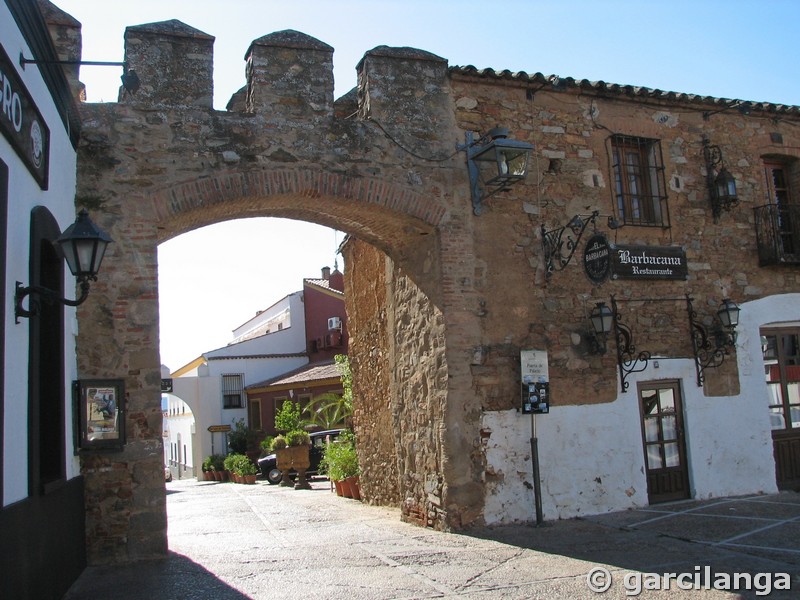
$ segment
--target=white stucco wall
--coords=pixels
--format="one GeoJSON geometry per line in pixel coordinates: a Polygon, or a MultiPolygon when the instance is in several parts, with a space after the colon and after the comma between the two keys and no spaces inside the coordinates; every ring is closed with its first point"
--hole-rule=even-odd
{"type": "MultiPolygon", "coordinates": [[[[170,466],[172,461],[179,460],[182,478],[195,476],[194,467],[199,465],[194,459],[192,450],[195,428],[195,418],[188,404],[173,394],[166,394],[167,404],[164,422],[164,464],[170,466]],[[176,454],[174,450],[176,445],[180,445],[180,456],[176,454]],[[187,472],[182,472],[185,465],[187,472]]],[[[174,472],[177,477],[178,468],[174,467],[174,472]]]]}
{"type": "MultiPolygon", "coordinates": [[[[800,322],[800,294],[787,294],[739,304],[741,308],[736,357],[740,376],[740,393],[735,396],[710,397],[697,385],[694,360],[653,358],[645,371],[628,376],[629,389],[613,402],[599,405],[559,406],[559,398],[552,398],[551,413],[536,416],[544,519],[548,520],[600,513],[648,505],[648,500],[636,382],[678,379],[681,383],[690,485],[693,498],[705,498],[776,492],[775,473],[759,329],[766,324],[787,324],[800,322]]],[[[532,417],[513,411],[483,413],[482,428],[488,436],[484,444],[487,461],[485,519],[490,524],[535,520],[530,442],[532,417]]]]}
{"type": "MultiPolygon", "coordinates": [[[[37,206],[44,206],[54,215],[62,231],[75,220],[76,156],[68,137],[67,132],[37,67],[29,64],[25,70],[17,69],[17,73],[35,102],[50,131],[49,190],[41,189],[4,136],[0,136],[0,157],[9,167],[9,193],[7,246],[3,250],[6,263],[6,278],[3,283],[3,299],[5,303],[5,408],[3,426],[3,506],[28,497],[28,410],[28,322],[25,318],[15,325],[13,298],[16,280],[28,284],[29,278],[28,266],[31,210],[37,206]]],[[[64,402],[66,475],[71,479],[79,474],[79,463],[73,452],[71,383],[77,376],[75,353],[75,337],[78,333],[74,309],[65,307],[65,395],[64,402]]],[[[0,40],[12,61],[22,53],[28,57],[32,55],[5,3],[0,3],[0,40]]],[[[65,265],[65,289],[68,295],[75,289],[75,282],[65,265]]]]}

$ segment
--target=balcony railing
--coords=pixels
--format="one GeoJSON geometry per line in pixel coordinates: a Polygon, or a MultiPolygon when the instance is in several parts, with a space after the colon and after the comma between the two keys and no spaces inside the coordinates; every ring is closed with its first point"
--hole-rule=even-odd
{"type": "Polygon", "coordinates": [[[754,209],[759,261],[760,266],[784,264],[800,264],[800,205],[786,205],[768,204],[754,209]]]}

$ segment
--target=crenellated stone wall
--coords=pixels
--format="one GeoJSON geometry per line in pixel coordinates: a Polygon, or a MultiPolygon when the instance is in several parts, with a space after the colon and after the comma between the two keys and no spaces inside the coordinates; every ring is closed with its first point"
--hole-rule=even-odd
{"type": "MultiPolygon", "coordinates": [[[[761,106],[750,116],[728,111],[702,118],[719,101],[580,82],[447,66],[447,60],[417,49],[379,47],[367,52],[358,66],[358,88],[334,102],[330,46],[296,31],[276,32],[253,41],[246,56],[247,85],[232,98],[226,112],[211,109],[213,37],[174,20],[127,29],[125,57],[143,82],[139,93],[121,93],[119,103],[83,105],[77,201],[114,240],[90,299],[79,310],[78,354],[81,377],[124,378],[128,395],[128,442],[123,452],[83,456],[90,562],[120,562],[166,553],[166,518],[161,466],[160,367],[158,353],[157,244],[192,229],[235,217],[270,216],[307,220],[347,232],[346,293],[356,405],[354,418],[367,502],[401,505],[405,519],[441,529],[464,528],[488,523],[531,520],[530,419],[519,415],[519,352],[524,349],[547,350],[554,415],[540,421],[548,519],[641,504],[641,447],[616,450],[617,433],[640,441],[636,394],[620,392],[613,339],[606,354],[593,354],[585,336],[593,303],[614,296],[640,347],[691,368],[685,297],[691,293],[701,318],[708,324],[722,295],[742,302],[800,290],[798,267],[758,267],[753,208],[764,201],[761,156],[799,157],[798,111],[761,106]],[[541,233],[595,209],[603,216],[593,227],[617,243],[684,247],[690,264],[687,282],[610,280],[596,286],[585,277],[579,259],[547,278],[541,233]],[[669,217],[667,226],[609,228],[606,218],[616,213],[608,139],[612,133],[661,140],[669,217]],[[509,128],[511,137],[534,144],[527,181],[485,201],[481,216],[473,215],[465,153],[457,150],[468,130],[479,135],[500,124],[509,128]],[[742,205],[714,224],[708,205],[701,139],[704,133],[726,149],[726,159],[740,186],[742,205]],[[637,420],[617,424],[620,414],[637,420]]],[[[687,396],[710,415],[706,397],[737,398],[741,377],[764,377],[757,369],[743,370],[731,359],[709,374],[702,390],[678,368],[663,369],[684,380],[687,396]]],[[[766,434],[759,420],[751,419],[749,440],[766,434]]]]}

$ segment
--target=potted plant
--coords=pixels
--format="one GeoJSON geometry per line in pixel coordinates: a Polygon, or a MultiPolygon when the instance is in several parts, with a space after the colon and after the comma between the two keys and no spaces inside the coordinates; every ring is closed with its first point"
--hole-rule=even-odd
{"type": "Polygon", "coordinates": [[[349,434],[341,436],[340,440],[329,444],[326,449],[321,464],[321,468],[334,483],[338,495],[360,499],[360,490],[358,486],[358,479],[359,471],[358,460],[353,437],[349,434]]]}
{"type": "Polygon", "coordinates": [[[242,479],[242,482],[248,484],[255,484],[256,480],[256,466],[247,456],[243,456],[244,460],[239,460],[237,467],[239,475],[242,479]]]}
{"type": "Polygon", "coordinates": [[[275,418],[276,428],[286,432],[276,437],[273,441],[272,447],[276,454],[276,466],[282,473],[281,486],[292,486],[296,489],[311,489],[305,474],[310,465],[310,436],[303,428],[303,423],[300,418],[301,412],[299,404],[287,400],[282,405],[275,418]],[[293,484],[289,475],[290,470],[297,471],[297,481],[293,484]]]}
{"type": "Polygon", "coordinates": [[[224,463],[224,456],[217,454],[212,455],[212,464],[215,480],[221,482],[225,480],[224,474],[225,470],[224,463]]]}
{"type": "Polygon", "coordinates": [[[204,475],[204,481],[210,481],[215,479],[214,474],[214,469],[213,456],[208,456],[203,460],[202,467],[202,471],[204,475]]]}
{"type": "Polygon", "coordinates": [[[225,471],[229,474],[230,479],[234,482],[238,482],[237,467],[238,458],[243,454],[233,453],[228,455],[224,459],[224,467],[225,471]]]}

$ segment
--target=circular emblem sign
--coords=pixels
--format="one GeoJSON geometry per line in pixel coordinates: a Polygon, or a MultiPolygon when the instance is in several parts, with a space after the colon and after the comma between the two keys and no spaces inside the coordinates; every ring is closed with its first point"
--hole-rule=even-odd
{"type": "Polygon", "coordinates": [[[603,283],[609,277],[611,270],[611,255],[609,242],[604,234],[600,233],[596,233],[587,240],[583,254],[585,271],[590,281],[595,284],[603,283]]]}

